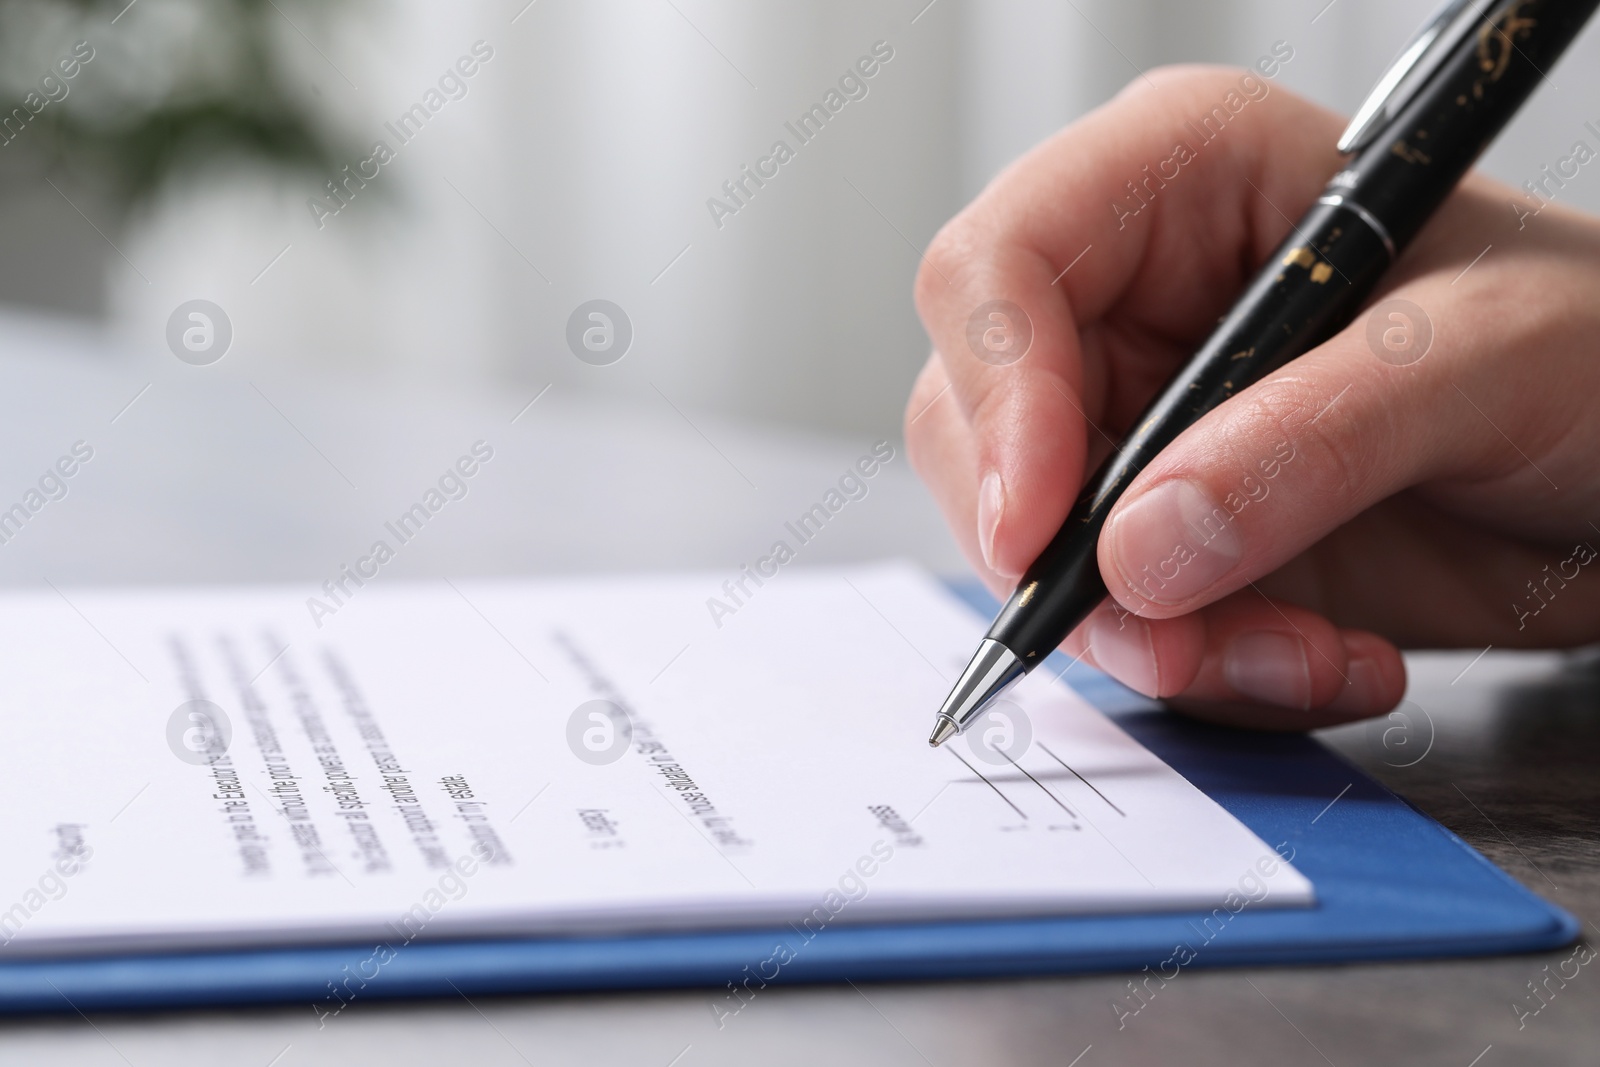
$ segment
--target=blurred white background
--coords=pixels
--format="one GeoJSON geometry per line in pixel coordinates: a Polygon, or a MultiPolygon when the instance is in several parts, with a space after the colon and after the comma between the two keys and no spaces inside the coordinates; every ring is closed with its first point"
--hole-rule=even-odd
{"type": "MultiPolygon", "coordinates": [[[[1154,65],[1187,60],[1248,65],[1281,39],[1295,50],[1277,83],[1348,113],[1432,6],[1425,0],[1242,0],[1197,4],[1168,0],[885,0],[762,5],[701,0],[426,0],[348,4],[320,18],[287,3],[266,23],[315,117],[338,122],[360,143],[397,142],[386,128],[480,40],[494,55],[349,206],[319,229],[307,205],[321,184],[307,173],[198,167],[176,175],[155,201],[119,222],[89,189],[70,198],[27,168],[2,167],[0,302],[107,323],[126,349],[161,349],[165,319],[179,302],[201,296],[225,307],[235,326],[233,361],[295,374],[525,394],[546,384],[642,398],[736,419],[893,436],[908,385],[927,349],[909,297],[919,252],[939,226],[1008,161],[1154,65]],[[777,138],[878,40],[894,50],[868,88],[739,212],[717,226],[705,203],[777,138]],[[622,305],[636,328],[632,351],[617,365],[597,369],[574,360],[563,343],[567,316],[581,302],[599,296],[622,305]]],[[[1593,27],[1486,162],[1489,170],[1517,184],[1568,149],[1583,118],[1600,118],[1600,42],[1593,27]]],[[[78,80],[114,79],[129,55],[179,31],[188,2],[141,0],[111,23],[91,4],[89,36],[100,52],[78,80]]],[[[1600,180],[1586,172],[1562,195],[1577,205],[1600,206],[1600,180]]],[[[32,75],[12,69],[17,94],[32,75]]]]}

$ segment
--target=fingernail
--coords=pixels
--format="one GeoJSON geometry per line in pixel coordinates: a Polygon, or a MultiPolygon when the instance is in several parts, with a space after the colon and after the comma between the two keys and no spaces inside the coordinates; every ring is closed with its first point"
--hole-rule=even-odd
{"type": "Polygon", "coordinates": [[[1303,640],[1286,634],[1268,631],[1254,631],[1235,636],[1228,644],[1223,665],[1223,676],[1233,688],[1245,695],[1261,701],[1302,710],[1309,710],[1311,693],[1310,673],[1303,640]]]}
{"type": "Polygon", "coordinates": [[[997,529],[1003,515],[1005,499],[1003,486],[998,472],[990,471],[982,479],[978,495],[977,518],[979,546],[986,566],[992,571],[998,572],[994,562],[994,543],[997,529]]]}
{"type": "Polygon", "coordinates": [[[1105,534],[1113,563],[1127,587],[1137,597],[1156,604],[1177,605],[1199,595],[1229,572],[1241,557],[1242,550],[1230,511],[1212,501],[1194,482],[1180,479],[1163,482],[1122,508],[1112,520],[1105,534]]]}
{"type": "Polygon", "coordinates": [[[1088,636],[1088,647],[1096,664],[1119,681],[1142,694],[1153,697],[1159,696],[1159,674],[1149,627],[1145,620],[1133,614],[1112,609],[1102,609],[1093,616],[1088,636]]]}
{"type": "Polygon", "coordinates": [[[1376,660],[1366,657],[1350,660],[1345,672],[1349,684],[1342,684],[1334,699],[1327,706],[1327,710],[1352,713],[1370,713],[1374,711],[1382,683],[1376,660]]]}

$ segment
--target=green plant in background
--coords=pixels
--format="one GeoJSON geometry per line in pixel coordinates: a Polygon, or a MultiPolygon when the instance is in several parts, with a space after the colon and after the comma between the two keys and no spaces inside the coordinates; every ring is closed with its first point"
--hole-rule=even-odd
{"type": "Polygon", "coordinates": [[[336,0],[115,0],[0,0],[0,164],[39,166],[94,185],[123,214],[148,204],[170,184],[203,168],[229,165],[306,173],[320,180],[338,169],[353,147],[318,80],[346,88],[343,77],[304,31],[318,29],[349,5],[336,0]]]}

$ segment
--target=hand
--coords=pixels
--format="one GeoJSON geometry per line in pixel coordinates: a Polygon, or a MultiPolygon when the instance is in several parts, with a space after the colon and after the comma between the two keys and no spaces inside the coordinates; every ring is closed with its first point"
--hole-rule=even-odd
{"type": "MultiPolygon", "coordinates": [[[[1113,597],[1062,645],[1137,690],[1218,722],[1301,730],[1381,713],[1399,702],[1405,683],[1398,647],[1570,646],[1600,639],[1600,527],[1600,351],[1600,222],[1531,197],[1474,175],[1462,184],[1388,273],[1373,305],[1337,336],[1236,396],[1193,426],[1133,481],[1110,516],[1099,545],[1099,567],[1113,597]],[[1221,505],[1230,517],[1207,541],[1189,525],[1221,505]],[[1384,303],[1407,299],[1424,313],[1391,315],[1384,303]],[[1418,360],[1420,335],[1431,326],[1431,345],[1418,360]]],[[[1155,393],[1186,360],[1342,163],[1333,147],[1344,120],[1279,88],[1241,97],[1241,72],[1207,67],[1158,70],[1014,163],[934,238],[916,282],[917,306],[935,347],[906,408],[908,450],[978,572],[1002,596],[1057,530],[1081,486],[1155,393]],[[1002,366],[976,357],[967,326],[978,306],[999,298],[1025,309],[1034,335],[1023,358],[1002,366]],[[1231,93],[1248,101],[1209,142],[1194,130],[1231,93]],[[1174,160],[1181,141],[1193,158],[1174,160]]]]}

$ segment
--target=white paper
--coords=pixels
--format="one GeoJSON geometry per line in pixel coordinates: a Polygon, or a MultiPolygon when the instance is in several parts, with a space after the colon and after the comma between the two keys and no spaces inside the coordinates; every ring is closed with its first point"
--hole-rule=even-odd
{"type": "Polygon", "coordinates": [[[69,588],[0,597],[6,815],[0,827],[0,941],[9,955],[151,947],[620,931],[788,924],[799,931],[844,922],[1310,904],[1311,885],[1246,828],[1045,671],[1017,687],[1009,726],[998,720],[932,751],[925,742],[934,711],[976,644],[984,624],[934,580],[907,565],[787,572],[729,595],[722,575],[345,586],[339,596],[297,587],[106,591],[69,588]],[[226,753],[207,755],[205,725],[188,726],[180,707],[197,698],[220,706],[233,733],[226,753]],[[614,761],[600,764],[614,720],[573,714],[592,699],[609,699],[628,712],[614,761]],[[982,745],[1010,730],[1032,734],[1013,766],[982,745]]]}

